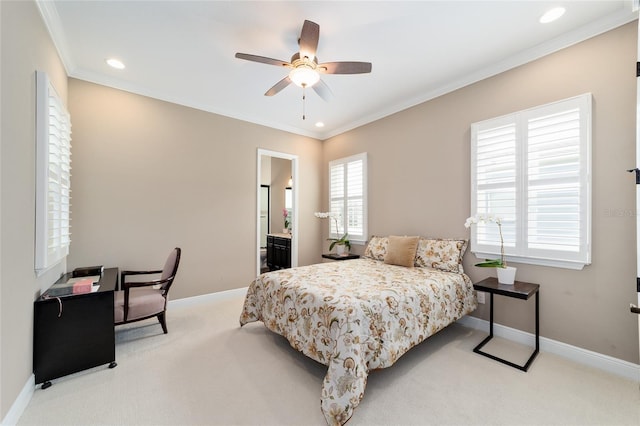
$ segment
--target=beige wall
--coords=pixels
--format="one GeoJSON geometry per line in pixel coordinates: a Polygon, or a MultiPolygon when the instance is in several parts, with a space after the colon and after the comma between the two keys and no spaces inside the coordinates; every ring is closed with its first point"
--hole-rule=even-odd
{"type": "Polygon", "coordinates": [[[37,279],[34,271],[35,175],[35,70],[46,71],[63,100],[67,99],[67,80],[65,71],[34,2],[13,2],[1,1],[0,5],[1,51],[1,157],[0,234],[0,386],[0,419],[5,418],[11,406],[32,373],[33,303],[40,289],[49,287],[64,269],[64,264],[55,268],[37,279]]]}
{"type": "MultiPolygon", "coordinates": [[[[361,152],[368,151],[369,191],[369,234],[414,234],[444,237],[468,236],[463,224],[470,211],[470,123],[588,92],[593,94],[593,214],[592,264],[579,271],[518,264],[518,280],[541,283],[540,302],[540,328],[542,336],[635,363],[639,362],[637,318],[629,313],[629,303],[635,300],[636,255],[635,236],[635,188],[633,177],[624,170],[635,166],[636,92],[635,71],[637,36],[637,21],[533,62],[325,141],[324,162],[361,152]]],[[[512,299],[497,298],[495,310],[496,322],[533,333],[533,300],[528,304],[512,299]]],[[[464,262],[466,270],[473,280],[478,280],[495,272],[473,267],[476,260],[472,254],[467,254],[464,262]]],[[[488,319],[487,305],[482,305],[475,315],[488,319]]]]}
{"type": "Polygon", "coordinates": [[[128,269],[160,268],[172,247],[179,246],[183,249],[181,265],[170,296],[176,299],[247,286],[254,277],[256,268],[257,150],[261,148],[299,156],[300,184],[300,220],[299,265],[319,262],[318,242],[321,238],[321,228],[312,214],[321,204],[321,142],[316,140],[70,78],[69,83],[69,101],[73,124],[73,171],[72,176],[73,206],[72,219],[73,241],[68,262],[69,269],[82,265],[101,264],[128,269]]]}

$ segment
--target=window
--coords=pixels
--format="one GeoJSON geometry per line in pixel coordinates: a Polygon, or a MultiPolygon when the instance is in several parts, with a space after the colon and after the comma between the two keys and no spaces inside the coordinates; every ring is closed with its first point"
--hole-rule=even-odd
{"type": "Polygon", "coordinates": [[[364,243],[367,238],[367,201],[366,197],[367,189],[366,185],[367,179],[367,161],[366,152],[349,157],[329,162],[329,187],[330,211],[337,216],[338,230],[336,234],[335,221],[329,221],[331,238],[340,238],[346,232],[351,242],[364,243]]]}
{"type": "Polygon", "coordinates": [[[68,255],[70,243],[70,218],[71,126],[69,114],[45,73],[37,71],[36,78],[36,210],[35,269],[38,275],[60,262],[68,255]]]}
{"type": "MultiPolygon", "coordinates": [[[[516,262],[580,269],[591,261],[591,94],[579,96],[471,125],[471,214],[491,214],[501,217],[506,259],[516,262]]],[[[500,238],[496,223],[477,224],[471,228],[471,251],[481,258],[489,258],[500,254],[500,238]]]]}
{"type": "Polygon", "coordinates": [[[286,187],[285,190],[285,209],[287,212],[288,225],[287,229],[291,230],[293,222],[293,207],[292,188],[290,187],[286,187]]]}

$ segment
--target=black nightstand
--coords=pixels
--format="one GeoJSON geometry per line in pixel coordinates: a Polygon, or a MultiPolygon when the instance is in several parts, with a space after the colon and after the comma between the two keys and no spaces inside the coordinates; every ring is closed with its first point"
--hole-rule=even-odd
{"type": "Polygon", "coordinates": [[[515,281],[513,285],[499,284],[496,277],[490,277],[473,284],[475,290],[490,293],[490,325],[489,336],[473,349],[474,352],[485,356],[526,372],[539,352],[539,284],[530,283],[515,281]],[[493,338],[493,325],[494,321],[493,314],[493,298],[494,294],[525,300],[528,300],[531,296],[535,294],[535,350],[523,367],[519,365],[482,351],[481,348],[493,338]]]}
{"type": "Polygon", "coordinates": [[[361,256],[360,255],[354,254],[340,255],[333,253],[330,253],[326,254],[322,254],[322,258],[324,258],[339,261],[353,259],[357,259],[361,256]]]}

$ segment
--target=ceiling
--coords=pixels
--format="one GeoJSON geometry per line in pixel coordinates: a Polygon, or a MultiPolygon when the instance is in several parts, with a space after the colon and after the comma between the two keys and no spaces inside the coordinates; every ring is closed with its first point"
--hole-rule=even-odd
{"type": "Polygon", "coordinates": [[[288,1],[51,1],[39,0],[38,4],[69,76],[159,99],[319,139],[325,139],[525,63],[636,19],[632,0],[578,1],[574,0],[530,1],[288,1]],[[333,99],[327,103],[312,90],[307,90],[305,106],[306,120],[302,119],[303,110],[302,89],[292,84],[273,97],[263,96],[268,89],[288,74],[280,67],[235,59],[236,51],[289,61],[298,48],[297,41],[305,18],[320,24],[320,38],[317,54],[319,62],[340,61],[364,61],[373,63],[371,74],[321,76],[333,93],[333,99]],[[544,12],[557,5],[565,6],[567,12],[557,21],[545,25],[537,22],[544,12]],[[126,64],[125,70],[113,70],[104,61],[114,56],[126,64]],[[326,125],[321,128],[315,126],[318,120],[326,125]]]}

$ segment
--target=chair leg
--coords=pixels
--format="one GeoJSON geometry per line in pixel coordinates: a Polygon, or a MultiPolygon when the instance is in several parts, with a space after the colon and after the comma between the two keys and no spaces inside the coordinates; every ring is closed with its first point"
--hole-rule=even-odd
{"type": "Polygon", "coordinates": [[[157,317],[161,325],[164,332],[164,334],[166,334],[168,333],[165,319],[165,312],[163,312],[159,314],[158,313],[157,317]]]}

